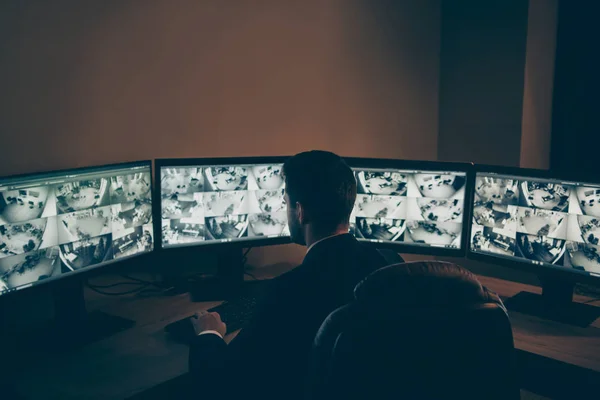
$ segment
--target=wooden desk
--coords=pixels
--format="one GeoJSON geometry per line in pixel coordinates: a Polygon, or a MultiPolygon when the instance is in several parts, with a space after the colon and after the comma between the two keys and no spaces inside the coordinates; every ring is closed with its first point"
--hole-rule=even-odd
{"type": "MultiPolygon", "coordinates": [[[[596,319],[589,327],[583,328],[564,324],[509,310],[517,356],[517,374],[520,379],[521,387],[554,399],[566,399],[570,400],[596,398],[600,390],[600,319],[596,319]]],[[[511,297],[522,291],[541,293],[541,288],[529,285],[487,277],[479,276],[480,281],[502,297],[511,297]]],[[[583,302],[593,299],[582,296],[574,295],[574,301],[583,302]]]]}
{"type": "MultiPolygon", "coordinates": [[[[539,355],[600,373],[600,318],[596,320],[589,327],[584,328],[563,324],[524,314],[509,311],[516,348],[523,351],[539,355]]],[[[511,297],[522,291],[541,293],[541,288],[514,282],[480,276],[480,282],[503,297],[511,297]]],[[[587,297],[575,295],[573,300],[583,302],[591,299],[587,297]]]]}
{"type": "Polygon", "coordinates": [[[221,302],[192,303],[187,293],[171,297],[161,296],[142,298],[131,295],[116,298],[94,299],[97,295],[93,293],[88,309],[99,309],[110,314],[135,320],[137,325],[131,329],[124,331],[75,351],[52,357],[44,357],[31,360],[28,371],[21,373],[16,384],[18,393],[28,399],[123,399],[179,376],[187,372],[188,346],[172,341],[164,331],[164,327],[170,323],[190,315],[199,310],[216,306],[221,302]]]}
{"type": "MultiPolygon", "coordinates": [[[[31,360],[26,370],[20,372],[16,381],[17,391],[28,399],[103,399],[124,399],[187,373],[188,348],[169,339],[163,329],[167,324],[192,314],[197,310],[215,307],[220,302],[192,303],[187,294],[170,297],[165,296],[139,297],[133,296],[105,297],[89,292],[88,308],[101,310],[119,316],[136,320],[136,327],[90,345],[77,351],[52,358],[39,357],[31,360]]],[[[516,346],[520,350],[600,373],[600,321],[596,320],[591,328],[578,328],[540,319],[535,317],[515,313],[511,314],[516,346]]],[[[511,296],[522,290],[539,292],[539,288],[482,276],[481,281],[491,289],[503,296],[511,296]]],[[[580,301],[587,298],[577,297],[580,301]]],[[[228,341],[234,335],[228,335],[228,341]]]]}

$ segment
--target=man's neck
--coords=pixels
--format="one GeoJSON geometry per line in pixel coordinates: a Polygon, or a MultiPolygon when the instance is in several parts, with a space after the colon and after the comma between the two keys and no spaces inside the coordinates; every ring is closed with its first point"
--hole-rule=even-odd
{"type": "Polygon", "coordinates": [[[349,233],[349,225],[340,225],[335,230],[331,231],[318,233],[308,232],[306,234],[306,247],[309,249],[316,243],[327,238],[340,235],[349,233]]]}

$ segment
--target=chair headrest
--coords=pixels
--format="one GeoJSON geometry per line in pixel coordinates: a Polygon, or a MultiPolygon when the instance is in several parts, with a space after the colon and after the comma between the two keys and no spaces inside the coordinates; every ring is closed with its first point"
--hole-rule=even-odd
{"type": "Polygon", "coordinates": [[[354,292],[355,299],[360,303],[367,304],[381,303],[393,307],[417,306],[422,307],[455,307],[459,305],[468,305],[489,302],[490,298],[487,291],[470,271],[453,263],[437,261],[419,261],[392,265],[380,269],[370,274],[355,287],[354,292]]]}

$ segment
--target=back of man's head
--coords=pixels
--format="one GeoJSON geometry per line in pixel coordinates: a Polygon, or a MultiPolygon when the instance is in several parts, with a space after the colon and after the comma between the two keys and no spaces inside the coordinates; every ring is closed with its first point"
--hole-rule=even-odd
{"type": "Polygon", "coordinates": [[[357,190],[356,180],[353,172],[343,159],[334,153],[323,151],[310,151],[297,154],[286,161],[283,168],[285,178],[286,190],[289,202],[288,207],[295,208],[297,203],[301,204],[305,212],[305,218],[317,229],[323,230],[334,229],[339,226],[349,223],[349,218],[355,203],[357,190]]]}

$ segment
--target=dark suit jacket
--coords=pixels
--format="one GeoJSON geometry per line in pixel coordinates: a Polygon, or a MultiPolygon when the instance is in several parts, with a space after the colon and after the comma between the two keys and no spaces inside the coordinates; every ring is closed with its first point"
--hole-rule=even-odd
{"type": "Polygon", "coordinates": [[[198,336],[190,347],[190,373],[193,389],[198,392],[197,398],[202,398],[239,399],[243,398],[288,400],[302,398],[307,371],[308,360],[314,338],[321,324],[330,313],[353,299],[353,290],[357,283],[373,271],[389,264],[377,250],[360,244],[352,235],[347,234],[330,238],[318,243],[309,251],[301,265],[271,282],[271,289],[248,327],[243,329],[228,346],[218,335],[208,334],[198,336]]]}

